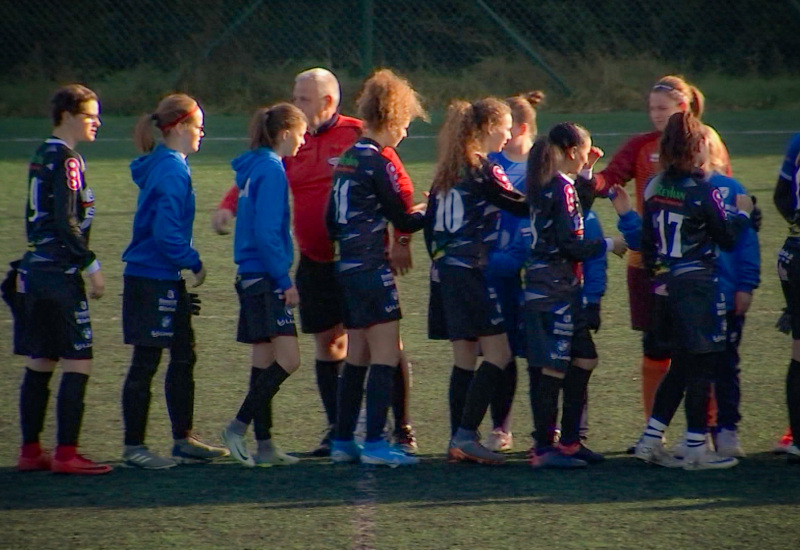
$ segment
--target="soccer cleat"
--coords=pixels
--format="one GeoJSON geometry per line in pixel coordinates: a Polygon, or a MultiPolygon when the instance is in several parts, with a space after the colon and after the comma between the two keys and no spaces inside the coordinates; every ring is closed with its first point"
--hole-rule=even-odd
{"type": "MultiPolygon", "coordinates": [[[[673,447],[671,452],[672,456],[679,460],[683,460],[687,453],[688,445],[685,438],[678,443],[673,447]]],[[[714,439],[711,434],[707,434],[706,439],[706,443],[711,451],[716,450],[714,439]]]]}
{"type": "Polygon", "coordinates": [[[636,445],[634,451],[634,457],[649,463],[668,468],[677,468],[682,466],[682,461],[668,452],[665,448],[662,440],[645,436],[642,437],[636,445]]]}
{"type": "Polygon", "coordinates": [[[136,468],[148,470],[159,470],[171,468],[177,465],[177,461],[152,453],[146,446],[142,445],[141,446],[127,447],[123,454],[121,466],[129,468],[136,468]]]}
{"type": "Polygon", "coordinates": [[[172,458],[179,464],[202,464],[207,463],[215,459],[229,456],[229,450],[224,447],[220,447],[209,445],[200,441],[196,436],[192,435],[183,440],[176,440],[172,450],[172,458]]]}
{"type": "Polygon", "coordinates": [[[75,454],[71,458],[64,460],[60,460],[54,457],[51,464],[51,471],[55,473],[79,475],[99,475],[106,474],[112,471],[112,467],[107,464],[100,464],[86,458],[79,454],[75,454]]]}
{"type": "Polygon", "coordinates": [[[506,458],[501,454],[491,451],[485,447],[476,439],[459,440],[454,438],[451,442],[448,451],[448,462],[470,461],[481,464],[496,465],[500,465],[505,463],[506,458]]]}
{"type": "Polygon", "coordinates": [[[330,457],[333,463],[340,464],[351,463],[355,463],[359,462],[362,450],[361,447],[352,440],[348,441],[332,440],[330,450],[330,457]]]}
{"type": "Polygon", "coordinates": [[[697,447],[687,447],[685,455],[682,462],[682,467],[686,470],[724,469],[736,466],[739,462],[735,457],[723,457],[719,455],[714,451],[710,449],[707,442],[697,447]]]}
{"type": "Polygon", "coordinates": [[[731,457],[744,458],[746,455],[742,448],[739,440],[737,431],[722,428],[717,434],[715,441],[715,449],[718,455],[722,457],[731,457]]]}
{"type": "Polygon", "coordinates": [[[393,447],[386,440],[381,440],[374,442],[366,442],[361,452],[360,459],[362,464],[375,465],[385,465],[394,468],[400,466],[404,466],[415,465],[419,463],[419,458],[405,453],[393,447]]]}
{"type": "Polygon", "coordinates": [[[331,444],[333,439],[333,433],[334,427],[332,424],[327,430],[324,435],[322,439],[316,448],[311,452],[312,456],[319,457],[324,457],[331,456],[332,448],[331,444]]]}
{"type": "Polygon", "coordinates": [[[588,464],[598,464],[604,461],[605,457],[601,454],[593,451],[587,447],[582,442],[578,442],[568,445],[559,442],[556,446],[556,449],[563,455],[585,461],[588,464]]]}
{"type": "Polygon", "coordinates": [[[404,452],[408,454],[416,454],[418,450],[418,446],[415,432],[413,428],[409,423],[404,425],[400,425],[394,432],[393,437],[395,446],[396,446],[404,452]]]}
{"type": "Polygon", "coordinates": [[[534,468],[572,469],[584,468],[589,464],[585,461],[574,456],[570,456],[562,453],[559,449],[552,447],[548,447],[534,451],[529,460],[529,464],[534,468]]]}
{"type": "Polygon", "coordinates": [[[285,453],[276,447],[271,440],[269,440],[262,445],[265,447],[260,449],[255,458],[255,465],[261,467],[267,467],[275,465],[290,465],[297,464],[300,459],[285,453]]]}
{"type": "Polygon", "coordinates": [[[790,428],[789,427],[782,437],[776,443],[772,451],[777,454],[786,454],[788,447],[793,446],[793,436],[790,428]]]}
{"type": "Polygon", "coordinates": [[[512,433],[504,431],[502,428],[495,428],[487,438],[483,445],[492,452],[511,452],[513,448],[513,437],[512,433]]]}
{"type": "Polygon", "coordinates": [[[226,427],[221,434],[221,438],[223,442],[228,449],[232,458],[246,467],[253,467],[257,464],[248,450],[243,435],[238,434],[226,427]]]}
{"type": "Polygon", "coordinates": [[[25,457],[20,453],[18,458],[17,469],[20,472],[43,471],[50,471],[53,458],[51,454],[46,451],[42,451],[37,456],[31,457],[25,457]]]}

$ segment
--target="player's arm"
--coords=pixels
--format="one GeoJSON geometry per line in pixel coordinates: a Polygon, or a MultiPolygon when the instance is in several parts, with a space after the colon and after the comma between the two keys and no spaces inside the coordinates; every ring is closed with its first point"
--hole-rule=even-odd
{"type": "MultiPolygon", "coordinates": [[[[728,217],[721,194],[718,188],[706,184],[700,192],[704,194],[700,199],[700,207],[703,211],[702,216],[706,223],[707,230],[712,239],[722,250],[730,252],[734,250],[737,240],[743,231],[752,227],[749,217],[749,212],[741,211],[728,217]]],[[[739,195],[737,202],[743,197],[739,195]]],[[[752,201],[749,207],[752,211],[752,201]]]]}
{"type": "Polygon", "coordinates": [[[609,163],[602,171],[595,172],[588,177],[597,193],[603,195],[607,194],[611,187],[618,185],[624,186],[628,181],[634,178],[636,157],[640,147],[641,136],[635,136],[623,144],[614,154],[609,163]]]}
{"type": "MultiPolygon", "coordinates": [[[[583,274],[584,278],[583,297],[586,302],[595,304],[599,304],[605,292],[607,281],[607,256],[603,254],[594,258],[589,258],[583,262],[583,274]]],[[[584,220],[585,226],[585,238],[588,240],[600,240],[604,239],[602,227],[595,213],[590,211],[584,220]]]]}
{"type": "Polygon", "coordinates": [[[171,262],[177,269],[190,269],[196,274],[200,272],[203,266],[199,254],[192,246],[191,242],[186,239],[183,234],[182,219],[186,198],[190,184],[188,175],[171,173],[166,175],[159,181],[158,188],[159,195],[153,227],[153,233],[156,246],[171,262]]]}
{"type": "Polygon", "coordinates": [[[640,250],[645,268],[651,276],[656,273],[657,263],[657,256],[656,243],[654,237],[654,229],[652,225],[652,211],[647,202],[644,203],[643,214],[641,219],[642,225],[641,233],[640,250]]]}
{"type": "Polygon", "coordinates": [[[53,168],[54,218],[56,230],[59,242],[66,248],[72,261],[90,274],[100,269],[95,254],[89,249],[80,227],[80,222],[77,216],[77,205],[79,201],[79,191],[83,185],[80,167],[80,160],[74,157],[67,157],[53,168]]]}
{"type": "Polygon", "coordinates": [[[509,231],[511,238],[507,246],[503,248],[495,248],[489,252],[487,272],[492,277],[512,277],[519,274],[528,256],[532,242],[532,238],[529,219],[513,217],[509,223],[509,231]]]}
{"type": "Polygon", "coordinates": [[[396,180],[397,169],[394,163],[384,158],[383,162],[376,163],[373,178],[376,195],[380,204],[381,211],[397,229],[410,233],[415,232],[423,228],[425,216],[423,209],[408,213],[399,192],[399,185],[396,180]]]}
{"type": "Polygon", "coordinates": [[[583,261],[606,253],[611,247],[604,239],[586,240],[578,237],[573,226],[573,215],[575,214],[577,197],[572,186],[553,186],[553,207],[552,214],[554,233],[557,246],[566,257],[575,261],[583,261]]]}
{"type": "Polygon", "coordinates": [[[276,166],[269,164],[264,173],[257,176],[255,181],[251,180],[250,193],[254,196],[253,208],[254,206],[253,218],[255,243],[261,260],[271,278],[275,281],[280,289],[285,290],[291,288],[292,284],[289,274],[292,258],[286,256],[284,248],[285,244],[282,225],[284,217],[284,209],[287,204],[288,182],[284,173],[276,166]]]}
{"type": "Polygon", "coordinates": [[[527,218],[531,212],[525,196],[517,191],[513,186],[502,168],[496,164],[488,163],[484,168],[483,188],[484,194],[488,202],[520,218],[527,218]]]}
{"type": "Polygon", "coordinates": [[[221,201],[218,206],[218,210],[223,209],[232,212],[235,217],[238,205],[238,199],[239,191],[238,187],[235,183],[226,193],[221,201]]]}

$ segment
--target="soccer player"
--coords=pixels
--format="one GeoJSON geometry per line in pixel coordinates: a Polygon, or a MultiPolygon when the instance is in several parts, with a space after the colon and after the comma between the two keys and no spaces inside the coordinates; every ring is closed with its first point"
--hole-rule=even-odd
{"type": "Polygon", "coordinates": [[[26,253],[19,267],[17,290],[24,294],[22,348],[29,357],[20,393],[20,420],[22,432],[22,444],[17,466],[19,471],[51,470],[58,473],[86,475],[104,474],[112,471],[110,466],[94,462],[77,453],[78,441],[84,409],[84,396],[91,369],[93,340],[90,315],[82,272],[86,273],[90,284],[89,297],[96,300],[104,294],[105,284],[99,262],[88,246],[90,229],[95,212],[94,197],[84,178],[84,159],[74,150],[80,142],[94,142],[101,123],[98,97],[93,91],[81,85],[74,84],[59,88],[51,98],[52,134],[37,150],[29,166],[26,228],[30,251],[26,253]],[[63,370],[57,404],[57,445],[54,456],[42,448],[40,442],[49,396],[49,383],[56,366],[60,362],[63,370]]]}
{"type": "Polygon", "coordinates": [[[788,453],[789,462],[800,463],[800,448],[793,440],[792,435],[800,433],[800,264],[798,260],[800,245],[800,191],[800,134],[796,134],[789,143],[776,186],[774,194],[774,202],[778,210],[789,224],[789,234],[779,254],[777,269],[787,306],[786,311],[790,319],[789,325],[793,339],[791,360],[786,379],[786,395],[789,418],[789,429],[776,446],[776,450],[788,453]]]}
{"type": "Polygon", "coordinates": [[[718,456],[708,445],[706,415],[711,381],[719,361],[725,361],[725,313],[724,294],[719,292],[715,278],[716,247],[732,251],[739,235],[752,224],[748,218],[754,204],[747,195],[739,195],[736,199],[737,213],[728,219],[720,190],[711,185],[697,167],[705,165],[708,155],[708,145],[702,125],[692,113],[676,113],[670,117],[660,144],[660,160],[665,170],[652,179],[645,192],[645,207],[640,247],[649,272],[663,271],[666,284],[668,314],[671,320],[673,351],[670,371],[658,388],[652,415],[635,449],[635,457],[664,466],[680,466],[689,470],[728,468],[738,464],[737,458],[718,456]],[[676,460],[663,449],[662,438],[685,392],[687,427],[683,460],[676,460]]]}
{"type": "Polygon", "coordinates": [[[131,242],[124,252],[123,330],[125,343],[134,346],[132,361],[123,387],[122,404],[125,431],[124,438],[123,465],[145,469],[166,469],[181,463],[203,463],[228,454],[228,449],[206,445],[192,434],[194,399],[194,367],[196,360],[191,316],[194,310],[199,311],[196,295],[188,293],[181,271],[190,269],[194,277],[193,288],[201,285],[207,275],[198,252],[192,246],[195,199],[190,170],[185,157],[198,152],[203,135],[203,112],[196,100],[184,94],[173,94],[162,99],[155,111],[140,118],[134,129],[134,145],[145,154],[131,163],[132,179],[139,189],[131,242]],[[170,349],[170,360],[165,380],[165,392],[174,441],[171,458],[162,457],[150,451],[144,444],[151,395],[150,388],[164,348],[170,349]],[[164,141],[156,145],[153,133],[154,124],[164,141]]]}
{"type": "MultiPolygon", "coordinates": [[[[514,356],[524,356],[524,338],[520,313],[522,300],[521,272],[530,246],[530,225],[527,219],[514,216],[506,211],[500,211],[499,237],[492,243],[486,268],[486,276],[489,283],[497,292],[504,318],[513,357],[504,370],[504,380],[498,387],[489,406],[494,429],[483,444],[487,449],[497,452],[507,452],[513,449],[513,436],[511,430],[511,409],[517,386],[517,366],[514,356]]],[[[538,90],[505,99],[511,110],[512,119],[511,136],[502,151],[489,153],[487,159],[501,166],[515,189],[521,193],[525,194],[525,177],[528,153],[538,132],[536,122],[536,107],[544,98],[544,93],[538,90]]]]}
{"type": "Polygon", "coordinates": [[[486,98],[471,103],[456,101],[450,104],[444,125],[440,133],[438,158],[429,200],[428,219],[425,230],[426,242],[432,260],[429,317],[429,339],[451,340],[454,358],[449,390],[451,438],[448,448],[448,459],[452,461],[466,460],[489,464],[502,464],[505,456],[487,449],[479,442],[477,430],[498,387],[504,384],[504,370],[512,359],[505,323],[497,293],[487,280],[485,272],[489,250],[498,237],[499,209],[504,209],[519,217],[527,216],[528,208],[523,195],[516,191],[501,167],[489,161],[486,155],[501,151],[511,136],[512,118],[510,106],[496,98],[486,98]],[[484,359],[476,371],[477,341],[484,359]]]}
{"type": "Polygon", "coordinates": [[[575,331],[575,322],[581,310],[581,262],[605,255],[609,250],[621,255],[627,249],[621,237],[589,240],[584,238],[584,218],[574,183],[579,172],[590,169],[603,152],[593,146],[587,129],[573,123],[560,123],[535,142],[528,159],[527,195],[530,206],[533,242],[525,273],[525,318],[529,368],[540,370],[540,377],[530,396],[535,426],[535,446],[529,462],[536,468],[577,468],[602,459],[580,442],[580,423],[588,383],[596,362],[585,358],[573,358],[571,350],[575,331]],[[563,398],[561,442],[555,446],[552,427],[556,424],[559,397],[563,387],[563,398]]]}
{"type": "MultiPolygon", "coordinates": [[[[340,90],[338,79],[329,71],[314,67],[297,75],[293,92],[295,104],[308,118],[308,134],[296,157],[284,159],[294,206],[293,227],[300,254],[295,283],[301,297],[299,309],[302,332],[314,335],[316,380],[329,427],[319,445],[311,454],[317,456],[330,455],[330,440],[336,419],[337,379],[346,355],[347,342],[342,323],[341,300],[334,274],[333,249],[324,221],[324,214],[332,184],[332,175],[339,156],[357,140],[362,131],[362,120],[339,114],[340,90]]],[[[410,364],[403,353],[402,369],[398,370],[393,405],[395,419],[394,440],[406,450],[415,451],[417,445],[408,410],[410,364]]],[[[391,266],[400,275],[412,267],[410,245],[411,235],[395,229],[388,248],[391,266]]],[[[214,214],[213,225],[217,232],[223,233],[235,214],[239,190],[233,185],[214,214]]],[[[383,152],[397,166],[401,197],[408,209],[413,203],[413,184],[393,148],[389,148],[383,152]]]]}
{"type": "Polygon", "coordinates": [[[367,80],[357,101],[358,113],[365,123],[363,136],[341,156],[334,172],[334,181],[327,212],[328,231],[336,246],[336,278],[342,293],[344,325],[348,336],[348,350],[339,385],[336,431],[331,452],[333,462],[355,462],[394,466],[417,464],[419,459],[389,445],[382,435],[401,356],[399,330],[401,314],[397,290],[391,269],[386,259],[384,235],[388,220],[402,231],[413,232],[423,228],[426,203],[417,204],[408,213],[400,196],[396,165],[381,152],[387,147],[395,147],[406,137],[409,124],[415,118],[427,116],[416,93],[407,81],[388,70],[380,70],[367,80]],[[366,390],[366,438],[362,449],[354,442],[353,435],[361,405],[367,373],[366,390]]]}
{"type": "MultiPolygon", "coordinates": [[[[640,215],[643,211],[643,195],[646,184],[659,170],[659,142],[670,115],[680,112],[690,112],[699,119],[703,114],[705,99],[699,89],[688,83],[681,76],[669,75],[661,78],[653,85],[648,94],[648,112],[655,130],[631,138],[616,152],[606,168],[594,174],[594,182],[598,193],[605,194],[615,185],[624,185],[632,178],[635,183],[635,209],[640,215]]],[[[659,310],[654,301],[651,285],[639,252],[629,254],[627,278],[632,329],[643,331],[642,396],[645,419],[650,417],[656,389],[670,365],[670,348],[651,326],[653,312],[659,310]]],[[[725,151],[725,175],[730,175],[729,161],[725,151]]]]}
{"type": "Polygon", "coordinates": [[[270,432],[272,425],[272,400],[282,383],[301,365],[293,309],[299,304],[299,295],[289,273],[293,259],[293,247],[291,238],[288,183],[281,158],[294,156],[303,143],[307,127],[305,115],[296,107],[286,102],[267,108],[258,109],[252,119],[250,129],[251,150],[236,158],[232,163],[240,192],[234,245],[235,249],[234,259],[238,266],[236,289],[241,301],[237,341],[252,344],[252,365],[249,391],[236,416],[221,434],[234,459],[249,467],[295,464],[298,459],[283,452],[273,443],[270,432]],[[251,420],[254,424],[258,452],[254,458],[247,449],[243,438],[251,420]]]}

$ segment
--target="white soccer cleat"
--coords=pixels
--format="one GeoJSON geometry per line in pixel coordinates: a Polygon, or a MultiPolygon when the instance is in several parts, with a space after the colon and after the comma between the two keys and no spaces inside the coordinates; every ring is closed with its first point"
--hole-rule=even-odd
{"type": "Polygon", "coordinates": [[[738,459],[731,457],[724,457],[711,450],[705,442],[704,444],[697,447],[687,447],[685,456],[682,462],[684,470],[695,470],[722,469],[734,467],[739,463],[738,459]]]}
{"type": "Polygon", "coordinates": [[[637,458],[645,462],[668,468],[678,468],[682,466],[682,461],[667,451],[664,447],[661,439],[654,438],[643,435],[635,446],[633,455],[637,458]]]}
{"type": "Polygon", "coordinates": [[[722,429],[717,434],[715,442],[716,453],[722,457],[729,457],[744,458],[746,455],[742,448],[739,440],[737,431],[735,430],[722,429]]]}
{"type": "Polygon", "coordinates": [[[493,430],[484,443],[484,447],[494,452],[510,452],[513,448],[513,435],[509,432],[505,432],[502,428],[497,428],[493,430]]]}
{"type": "Polygon", "coordinates": [[[227,428],[225,428],[221,434],[221,439],[230,452],[230,456],[243,465],[247,467],[255,467],[256,463],[252,456],[248,450],[243,436],[238,434],[227,428]]]}

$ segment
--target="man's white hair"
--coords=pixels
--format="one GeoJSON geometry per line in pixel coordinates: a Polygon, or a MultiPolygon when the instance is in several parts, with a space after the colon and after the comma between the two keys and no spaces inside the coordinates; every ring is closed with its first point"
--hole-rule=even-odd
{"type": "Polygon", "coordinates": [[[338,106],[340,102],[340,86],[337,78],[330,70],[318,67],[309,69],[298,74],[295,79],[295,83],[305,80],[311,80],[316,83],[320,92],[324,94],[332,97],[334,105],[338,106]]]}

